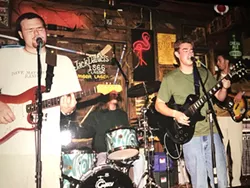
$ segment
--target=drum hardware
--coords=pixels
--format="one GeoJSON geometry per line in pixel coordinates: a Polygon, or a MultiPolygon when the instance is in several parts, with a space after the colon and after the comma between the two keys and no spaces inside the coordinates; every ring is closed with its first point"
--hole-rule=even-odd
{"type": "Polygon", "coordinates": [[[154,81],[150,82],[144,82],[131,87],[132,88],[129,88],[127,93],[128,97],[132,98],[137,97],[141,97],[147,95],[154,94],[152,93],[158,92],[158,91],[160,87],[161,82],[159,81],[154,81]]]}
{"type": "Polygon", "coordinates": [[[137,187],[138,188],[142,180],[146,175],[147,177],[146,181],[147,181],[146,187],[152,188],[153,187],[160,188],[160,187],[154,180],[153,174],[152,171],[153,170],[152,167],[154,155],[154,138],[152,130],[152,128],[148,126],[147,118],[145,114],[146,114],[147,108],[146,109],[147,104],[147,102],[141,110],[143,116],[142,121],[142,123],[143,127],[138,128],[142,130],[143,130],[144,134],[143,136],[144,144],[144,154],[146,158],[147,164],[146,172],[143,174],[141,178],[137,187]],[[148,139],[149,137],[150,139],[150,140],[148,139]]]}
{"type": "MultiPolygon", "coordinates": [[[[76,188],[76,186],[81,184],[83,182],[81,181],[76,179],[70,176],[68,176],[64,174],[62,174],[62,179],[65,180],[69,180],[67,181],[71,183],[70,184],[69,188],[76,188]]],[[[62,188],[63,188],[63,182],[61,187],[62,188]]]]}
{"type": "Polygon", "coordinates": [[[119,161],[117,160],[109,160],[108,158],[107,164],[112,164],[118,169],[125,174],[127,174],[129,177],[129,171],[132,166],[133,168],[133,164],[135,160],[139,159],[139,155],[137,155],[131,158],[119,161]]]}

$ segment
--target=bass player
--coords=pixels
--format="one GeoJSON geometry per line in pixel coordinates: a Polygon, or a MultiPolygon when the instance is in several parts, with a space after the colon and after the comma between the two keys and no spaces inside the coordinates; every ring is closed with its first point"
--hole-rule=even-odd
{"type": "MultiPolygon", "coordinates": [[[[232,187],[241,186],[241,182],[240,179],[241,175],[242,159],[243,146],[242,145],[242,134],[243,126],[242,121],[236,121],[238,116],[232,118],[228,110],[231,110],[226,108],[227,104],[224,104],[225,109],[222,104],[218,102],[215,106],[218,121],[223,137],[223,141],[226,153],[229,145],[230,145],[230,155],[228,155],[227,160],[231,155],[232,165],[232,178],[231,185],[232,187]],[[235,121],[232,119],[235,118],[235,121]]],[[[216,76],[217,80],[221,79],[221,78],[230,73],[230,67],[231,65],[229,55],[222,53],[217,55],[216,62],[218,69],[216,76]]],[[[232,90],[239,90],[233,98],[234,103],[238,103],[238,107],[242,113],[241,115],[246,113],[247,109],[240,106],[241,102],[247,102],[243,100],[243,96],[249,93],[247,93],[237,86],[241,84],[239,82],[233,83],[231,89],[227,92],[232,94],[232,90]]],[[[229,168],[227,166],[228,183],[230,187],[230,185],[229,168]]],[[[226,103],[227,99],[223,102],[226,103]]],[[[229,166],[229,163],[226,165],[229,166]]],[[[247,106],[247,104],[244,105],[247,106]]]]}

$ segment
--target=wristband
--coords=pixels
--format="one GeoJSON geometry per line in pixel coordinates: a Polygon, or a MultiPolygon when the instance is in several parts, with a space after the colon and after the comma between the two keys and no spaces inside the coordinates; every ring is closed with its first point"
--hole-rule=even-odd
{"type": "Polygon", "coordinates": [[[68,113],[61,112],[64,116],[68,116],[72,114],[74,114],[72,113],[76,110],[75,109],[70,112],[68,113]]]}
{"type": "Polygon", "coordinates": [[[175,110],[174,110],[173,111],[172,117],[173,115],[174,119],[177,111],[175,110]]]}

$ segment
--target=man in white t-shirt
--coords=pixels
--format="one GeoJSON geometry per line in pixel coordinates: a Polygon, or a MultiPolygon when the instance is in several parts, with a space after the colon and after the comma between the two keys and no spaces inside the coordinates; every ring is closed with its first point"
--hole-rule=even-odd
{"type": "MultiPolygon", "coordinates": [[[[22,188],[34,188],[36,184],[36,165],[36,151],[39,150],[36,143],[37,139],[34,129],[35,125],[30,125],[27,110],[36,112],[37,106],[27,106],[32,102],[36,101],[36,88],[38,81],[38,57],[37,53],[38,45],[40,46],[41,74],[41,85],[46,86],[45,82],[47,66],[45,61],[47,53],[45,46],[47,39],[47,35],[44,21],[39,15],[32,13],[25,13],[18,18],[16,24],[18,34],[20,38],[20,42],[24,42],[24,48],[0,49],[0,56],[0,129],[0,188],[7,188],[17,187],[22,188]]],[[[69,115],[74,111],[76,103],[75,97],[73,93],[81,90],[75,69],[71,61],[68,57],[60,55],[56,55],[56,65],[53,72],[54,76],[52,82],[51,90],[42,94],[43,119],[41,133],[41,159],[42,163],[41,174],[41,186],[47,188],[60,188],[61,168],[60,170],[61,156],[60,129],[60,112],[65,115],[69,115]]]]}

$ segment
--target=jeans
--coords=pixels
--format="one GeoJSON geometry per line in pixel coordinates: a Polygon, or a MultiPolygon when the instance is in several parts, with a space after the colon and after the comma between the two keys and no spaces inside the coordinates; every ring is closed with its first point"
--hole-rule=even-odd
{"type": "MultiPolygon", "coordinates": [[[[184,157],[186,166],[191,178],[192,188],[208,188],[208,176],[209,178],[211,187],[214,188],[213,167],[212,163],[211,142],[211,136],[209,135],[207,136],[193,137],[189,142],[183,145],[184,157]]],[[[227,183],[226,157],[224,147],[219,134],[214,134],[215,156],[216,160],[217,180],[218,188],[226,188],[228,184],[227,183]]]]}

